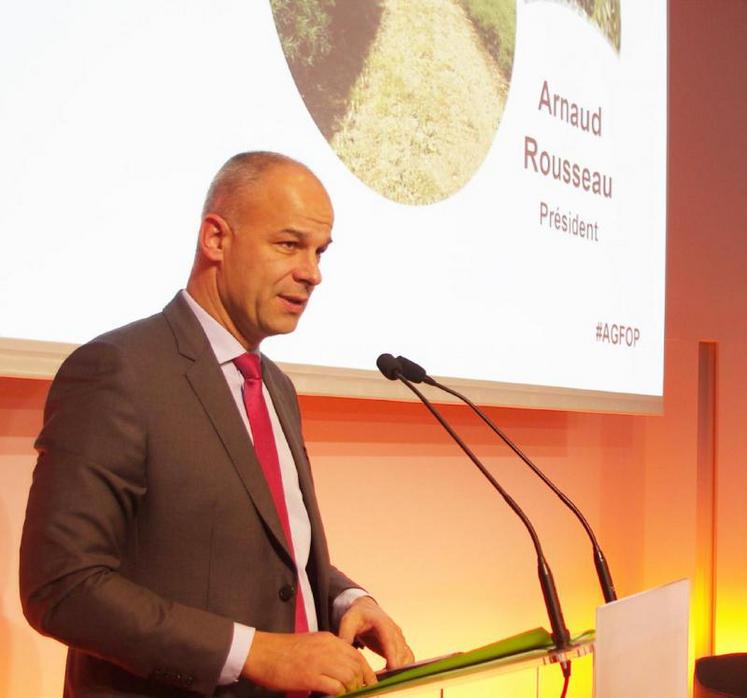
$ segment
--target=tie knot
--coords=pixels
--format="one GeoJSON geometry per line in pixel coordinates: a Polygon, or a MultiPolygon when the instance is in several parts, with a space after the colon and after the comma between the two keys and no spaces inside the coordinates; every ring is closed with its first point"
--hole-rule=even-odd
{"type": "Polygon", "coordinates": [[[233,360],[234,363],[243,376],[245,380],[261,380],[262,375],[259,355],[254,353],[246,353],[233,360]]]}

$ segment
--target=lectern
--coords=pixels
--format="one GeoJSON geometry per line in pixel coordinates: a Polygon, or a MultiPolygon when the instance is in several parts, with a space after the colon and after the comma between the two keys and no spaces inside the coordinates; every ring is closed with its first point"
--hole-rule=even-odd
{"type": "Polygon", "coordinates": [[[392,696],[398,698],[448,698],[450,690],[461,697],[471,695],[468,686],[475,685],[475,695],[489,695],[493,698],[534,698],[539,695],[542,672],[552,670],[551,665],[563,660],[590,661],[586,655],[594,653],[594,698],[688,698],[687,654],[688,650],[689,582],[681,580],[676,582],[608,603],[598,608],[596,632],[586,632],[574,638],[571,647],[561,653],[554,649],[549,633],[540,627],[467,652],[459,653],[404,670],[392,676],[383,678],[378,685],[348,693],[345,697],[392,696]],[[489,692],[477,685],[492,682],[489,692]]]}

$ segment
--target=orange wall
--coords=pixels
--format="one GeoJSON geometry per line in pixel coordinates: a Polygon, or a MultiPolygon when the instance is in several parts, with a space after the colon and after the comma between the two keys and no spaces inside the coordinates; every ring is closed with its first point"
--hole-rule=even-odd
{"type": "MultiPolygon", "coordinates": [[[[492,408],[491,414],[575,499],[592,521],[605,548],[621,596],[683,576],[694,580],[692,652],[704,653],[712,640],[715,652],[747,651],[747,517],[744,500],[747,489],[747,397],[747,224],[745,41],[747,3],[731,0],[704,2],[680,0],[670,6],[670,137],[665,416],[643,417],[492,408]],[[699,458],[698,343],[716,342],[715,471],[699,458]],[[715,635],[711,638],[711,609],[715,609],[715,635]]],[[[401,623],[419,657],[468,648],[546,622],[535,578],[534,560],[526,533],[420,407],[411,404],[303,397],[305,427],[330,543],[337,564],[368,587],[401,623]]],[[[36,636],[24,623],[17,598],[17,551],[26,496],[34,460],[32,443],[39,426],[48,382],[0,378],[0,679],[0,696],[59,696],[65,653],[57,643],[36,636]]],[[[459,407],[444,409],[537,522],[572,631],[592,627],[594,608],[600,601],[588,546],[569,516],[459,407]]],[[[582,666],[569,695],[590,695],[588,666],[582,666]]]]}

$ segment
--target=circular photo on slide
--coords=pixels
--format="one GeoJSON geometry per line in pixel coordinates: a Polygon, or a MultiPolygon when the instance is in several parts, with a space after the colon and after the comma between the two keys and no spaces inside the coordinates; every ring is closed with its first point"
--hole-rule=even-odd
{"type": "Polygon", "coordinates": [[[585,15],[598,28],[613,47],[619,53],[621,41],[621,15],[620,0],[554,0],[559,3],[567,5],[576,9],[585,15]]]}
{"type": "Polygon", "coordinates": [[[315,122],[339,157],[358,178],[384,196],[398,203],[424,205],[443,200],[459,190],[472,178],[488,153],[501,120],[511,78],[515,42],[516,0],[270,0],[278,33],[292,76],[315,122]]]}

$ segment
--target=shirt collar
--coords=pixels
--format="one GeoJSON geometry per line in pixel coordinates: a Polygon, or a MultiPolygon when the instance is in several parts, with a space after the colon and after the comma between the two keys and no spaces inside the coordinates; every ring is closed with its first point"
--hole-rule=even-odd
{"type": "Polygon", "coordinates": [[[207,337],[209,343],[218,363],[223,364],[230,362],[247,351],[233,335],[194,300],[184,288],[181,293],[200,324],[207,337]]]}

